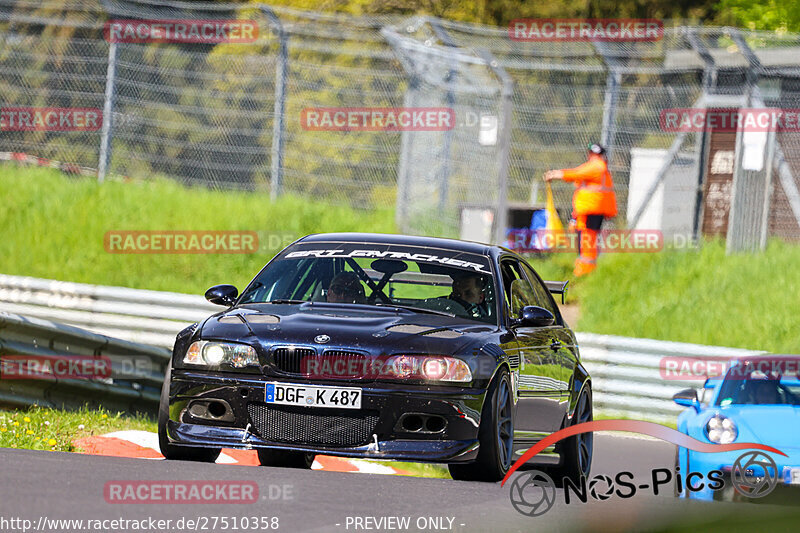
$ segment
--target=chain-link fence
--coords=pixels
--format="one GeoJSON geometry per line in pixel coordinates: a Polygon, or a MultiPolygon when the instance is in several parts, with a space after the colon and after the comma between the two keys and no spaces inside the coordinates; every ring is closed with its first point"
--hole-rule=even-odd
{"type": "MultiPolygon", "coordinates": [[[[509,206],[538,206],[544,199],[540,178],[546,169],[577,166],[583,159],[588,141],[607,144],[620,210],[617,225],[664,227],[673,233],[699,234],[723,217],[734,226],[760,221],[756,231],[732,236],[741,250],[763,233],[796,239],[800,233],[800,133],[782,130],[771,136],[770,171],[725,182],[709,174],[719,143],[706,132],[669,131],[660,120],[664,109],[704,107],[728,98],[727,106],[800,107],[800,36],[718,28],[666,27],[663,38],[650,42],[524,42],[510,39],[508,29],[422,17],[354,17],[302,11],[259,4],[179,3],[136,0],[0,1],[0,105],[97,108],[105,111],[102,129],[90,132],[2,131],[0,152],[21,152],[97,170],[101,178],[172,179],[188,185],[250,190],[273,197],[292,194],[361,207],[395,206],[400,231],[458,237],[465,213],[488,212],[493,240],[502,241],[509,206]],[[441,131],[310,131],[300,120],[305,109],[448,107],[454,111],[455,126],[441,131]],[[106,22],[118,20],[254,20],[258,36],[249,42],[177,43],[109,42],[103,30],[106,22]]],[[[556,206],[568,217],[572,192],[570,184],[556,183],[556,206]]]]}

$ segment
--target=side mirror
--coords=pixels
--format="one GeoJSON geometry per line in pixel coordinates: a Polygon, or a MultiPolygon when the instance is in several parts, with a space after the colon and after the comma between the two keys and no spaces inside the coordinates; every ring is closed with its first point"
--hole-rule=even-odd
{"type": "Polygon", "coordinates": [[[685,407],[692,407],[699,412],[699,401],[695,389],[690,388],[677,392],[673,397],[673,401],[678,405],[685,407]]]}
{"type": "Polygon", "coordinates": [[[217,285],[210,288],[205,292],[205,297],[210,303],[231,307],[238,295],[238,290],[235,286],[223,284],[224,285],[217,285]]]}
{"type": "Polygon", "coordinates": [[[550,326],[555,323],[555,317],[549,310],[536,306],[524,306],[520,313],[520,317],[516,319],[513,325],[519,327],[537,327],[550,326]]]}

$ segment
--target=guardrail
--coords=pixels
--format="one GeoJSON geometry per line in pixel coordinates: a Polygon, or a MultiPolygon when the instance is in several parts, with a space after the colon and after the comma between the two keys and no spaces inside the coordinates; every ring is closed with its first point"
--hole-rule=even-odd
{"type": "MultiPolygon", "coordinates": [[[[172,347],[176,333],[189,324],[203,319],[221,308],[207,302],[202,296],[65,282],[0,274],[0,309],[27,316],[69,324],[111,337],[152,345],[161,350],[172,347]]],[[[763,352],[711,346],[585,333],[577,333],[582,360],[592,375],[596,410],[600,415],[619,416],[672,423],[681,409],[670,400],[673,394],[682,389],[702,386],[701,382],[694,380],[665,380],[659,371],[662,357],[677,356],[696,358],[734,358],[763,352]]]]}
{"type": "Polygon", "coordinates": [[[681,389],[702,387],[703,380],[687,380],[665,379],[661,372],[663,357],[676,357],[703,359],[736,358],[765,352],[723,347],[585,333],[577,333],[582,361],[592,377],[595,412],[607,416],[621,416],[667,423],[674,423],[677,416],[683,409],[672,401],[672,396],[681,389]]]}
{"type": "Polygon", "coordinates": [[[169,349],[120,340],[45,320],[0,311],[0,404],[16,407],[22,407],[34,404],[53,407],[79,407],[86,404],[92,407],[102,406],[114,410],[155,413],[157,409],[163,377],[171,355],[169,349]],[[103,369],[100,379],[76,377],[74,371],[58,371],[56,361],[99,363],[97,367],[103,369]],[[24,366],[24,372],[17,365],[24,366]]]}
{"type": "Polygon", "coordinates": [[[205,301],[204,296],[77,283],[7,275],[0,275],[0,309],[25,316],[40,318],[74,326],[112,337],[157,346],[172,348],[177,332],[190,324],[202,320],[222,308],[205,301]]]}

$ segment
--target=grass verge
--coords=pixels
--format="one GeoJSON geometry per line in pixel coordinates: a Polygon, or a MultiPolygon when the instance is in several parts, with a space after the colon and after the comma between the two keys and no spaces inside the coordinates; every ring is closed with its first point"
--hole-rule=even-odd
{"type": "Polygon", "coordinates": [[[531,258],[531,262],[544,279],[571,279],[567,301],[580,304],[580,320],[574,325],[578,331],[762,350],[780,353],[800,353],[800,306],[796,302],[800,287],[800,247],[773,239],[763,253],[726,255],[724,241],[708,241],[698,250],[668,250],[651,254],[606,254],[601,256],[597,270],[588,276],[575,280],[571,274],[573,257],[563,254],[542,258],[531,258]]]}
{"type": "Polygon", "coordinates": [[[796,302],[800,290],[800,247],[773,239],[763,253],[726,255],[724,242],[707,242],[697,251],[670,251],[654,254],[609,254],[602,257],[597,270],[579,284],[581,314],[577,330],[590,332],[762,350],[780,353],[800,353],[800,305],[796,302]]]}
{"type": "Polygon", "coordinates": [[[439,464],[419,463],[402,462],[392,461],[382,461],[379,463],[388,466],[408,472],[413,475],[419,477],[446,479],[452,479],[446,465],[439,464]]]}
{"type": "MultiPolygon", "coordinates": [[[[0,245],[0,272],[71,281],[199,294],[213,284],[228,282],[241,287],[288,241],[309,233],[333,231],[395,232],[392,209],[364,211],[286,196],[272,203],[264,194],[185,187],[168,180],[96,183],[92,178],[69,178],[54,169],[0,165],[0,192],[4,199],[4,209],[0,210],[0,226],[5,229],[0,245]],[[110,230],[182,230],[255,230],[261,239],[257,254],[112,254],[105,251],[102,238],[110,230]]],[[[795,300],[800,288],[800,247],[773,240],[763,254],[725,255],[724,242],[706,242],[698,252],[669,250],[652,254],[603,254],[598,269],[591,275],[571,282],[567,300],[580,304],[580,320],[574,325],[581,331],[794,353],[800,351],[800,309],[795,300]]],[[[573,254],[559,254],[531,259],[544,279],[572,279],[573,254]]]]}
{"type": "Polygon", "coordinates": [[[72,452],[77,451],[72,443],[77,439],[122,430],[134,430],[157,431],[156,421],[144,417],[115,413],[102,409],[92,409],[84,408],[74,411],[65,411],[35,406],[24,410],[0,410],[0,447],[9,448],[72,452]]]}
{"type": "Polygon", "coordinates": [[[95,179],[67,177],[57,170],[4,164],[0,168],[0,194],[4,203],[0,216],[3,237],[0,241],[0,273],[70,281],[197,294],[218,283],[232,283],[242,288],[276,252],[293,240],[311,233],[343,231],[395,232],[393,209],[360,210],[287,196],[273,203],[265,193],[214,191],[202,188],[189,188],[168,180],[96,183],[95,179]],[[251,254],[109,254],[104,247],[105,232],[121,230],[233,230],[258,232],[259,250],[251,254]]]}

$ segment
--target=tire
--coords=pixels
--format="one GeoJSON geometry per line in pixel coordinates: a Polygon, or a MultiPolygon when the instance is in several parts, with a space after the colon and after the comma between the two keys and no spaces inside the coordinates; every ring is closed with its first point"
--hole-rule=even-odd
{"type": "Polygon", "coordinates": [[[469,463],[458,463],[447,465],[453,479],[460,480],[494,482],[502,480],[511,466],[513,455],[513,444],[514,414],[512,392],[509,375],[506,369],[502,369],[488,390],[481,416],[481,421],[479,429],[479,441],[480,445],[476,461],[469,463]]]}
{"type": "MultiPolygon", "coordinates": [[[[578,487],[582,476],[588,478],[590,472],[593,453],[593,433],[589,432],[575,435],[566,439],[559,444],[559,449],[561,457],[561,464],[553,470],[553,480],[559,487],[563,482],[563,478],[568,478],[578,487]]],[[[586,387],[581,394],[578,400],[572,425],[593,421],[592,395],[590,388],[586,387]]]]}
{"type": "Polygon", "coordinates": [[[221,453],[221,448],[213,448],[191,447],[177,445],[170,443],[167,434],[167,422],[169,419],[169,388],[171,377],[171,367],[168,367],[162,387],[159,405],[158,418],[158,433],[159,447],[163,456],[168,460],[181,460],[214,463],[221,453]]]}
{"type": "Polygon", "coordinates": [[[302,469],[310,469],[314,461],[315,454],[311,453],[285,450],[267,449],[258,449],[257,452],[260,463],[263,466],[280,467],[302,469]]]}

